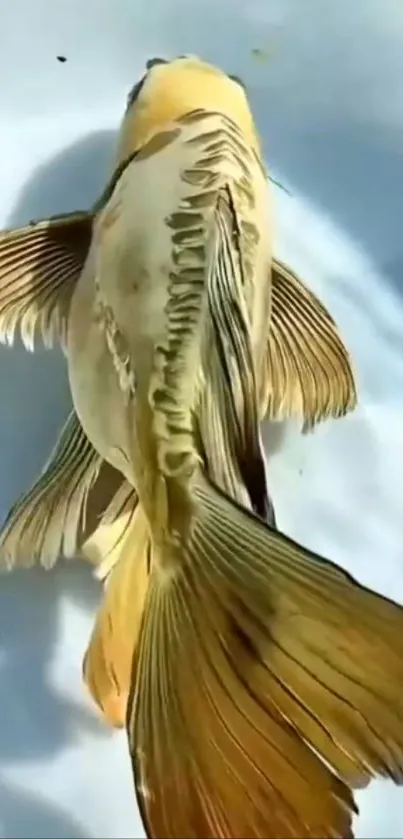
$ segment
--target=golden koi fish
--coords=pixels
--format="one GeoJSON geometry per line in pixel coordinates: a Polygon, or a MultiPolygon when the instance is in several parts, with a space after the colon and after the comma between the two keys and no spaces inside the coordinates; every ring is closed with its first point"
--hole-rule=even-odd
{"type": "MultiPolygon", "coordinates": [[[[37,480],[12,508],[0,536],[0,567],[29,566],[39,563],[50,569],[60,556],[82,556],[101,568],[97,573],[102,578],[114,564],[136,505],[136,494],[131,484],[100,455],[86,434],[73,408],[57,443],[37,480]]],[[[155,132],[171,114],[170,98],[147,111],[145,127],[138,108],[143,80],[133,89],[123,122],[113,175],[104,192],[91,212],[82,211],[54,217],[0,233],[0,342],[12,345],[18,332],[26,348],[32,351],[38,336],[47,349],[60,343],[66,353],[66,339],[71,300],[89,253],[95,224],[125,169],[141,147],[149,127],[155,132]]],[[[307,431],[324,419],[342,417],[356,406],[356,390],[349,356],[332,318],[324,306],[289,267],[273,257],[267,268],[266,289],[271,304],[262,309],[266,322],[251,324],[256,331],[255,343],[261,340],[263,372],[259,397],[259,416],[275,420],[298,417],[307,431]]],[[[213,86],[207,89],[204,77],[201,91],[194,94],[196,103],[210,97],[215,108],[228,94],[231,108],[242,114],[244,95],[241,81],[236,76],[220,76],[221,87],[225,81],[229,90],[217,87],[213,71],[213,86]]],[[[222,457],[221,442],[208,428],[204,445],[206,457],[214,479],[224,490],[237,493],[237,489],[225,474],[232,466],[222,457]]],[[[168,66],[162,59],[152,59],[147,66],[149,70],[158,65],[168,66]]],[[[256,138],[253,154],[262,157],[254,127],[256,138]]],[[[241,489],[242,501],[248,503],[247,494],[241,489]]]]}
{"type": "Polygon", "coordinates": [[[149,837],[351,837],[355,789],[377,775],[403,781],[403,608],[363,587],[339,567],[290,540],[271,525],[260,432],[260,418],[300,415],[307,426],[322,418],[345,413],[356,401],[349,358],[330,317],[294,276],[280,265],[276,299],[270,194],[258,136],[243,87],[220,70],[190,56],[169,62],[152,62],[131,96],[121,128],[115,174],[91,218],[55,220],[5,235],[0,245],[0,282],[0,315],[6,337],[17,325],[31,338],[37,325],[48,342],[58,339],[65,344],[74,409],[38,490],[21,509],[40,547],[36,559],[55,560],[55,549],[88,538],[83,551],[102,550],[103,532],[113,554],[110,529],[124,530],[84,662],[84,677],[99,708],[118,725],[125,716],[139,808],[149,837]],[[113,485],[103,521],[84,530],[82,511],[110,467],[123,477],[113,485]],[[88,224],[88,240],[78,259],[73,248],[60,244],[57,229],[70,241],[88,224]],[[61,488],[51,485],[52,513],[42,526],[37,511],[57,472],[61,488]]]}

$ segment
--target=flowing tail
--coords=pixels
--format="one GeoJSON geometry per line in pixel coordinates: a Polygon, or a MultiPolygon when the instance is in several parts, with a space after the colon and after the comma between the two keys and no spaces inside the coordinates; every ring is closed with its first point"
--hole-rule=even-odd
{"type": "MultiPolygon", "coordinates": [[[[134,656],[126,721],[138,800],[148,837],[351,837],[353,816],[356,810],[351,789],[364,786],[376,775],[403,782],[403,608],[361,586],[343,570],[291,541],[236,505],[201,477],[195,488],[196,510],[191,532],[182,547],[181,562],[173,574],[153,564],[153,548],[150,557],[152,571],[146,586],[148,550],[133,530],[121,574],[120,596],[118,579],[109,581],[108,598],[116,597],[116,632],[127,636],[134,656]]],[[[129,648],[127,658],[114,661],[118,680],[129,679],[129,648]]],[[[87,655],[87,678],[91,668],[87,655]]]]}

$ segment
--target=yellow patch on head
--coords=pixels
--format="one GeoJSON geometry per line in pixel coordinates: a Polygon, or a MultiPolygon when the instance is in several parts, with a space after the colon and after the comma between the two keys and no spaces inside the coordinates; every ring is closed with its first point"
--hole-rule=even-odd
{"type": "Polygon", "coordinates": [[[253,119],[244,89],[220,69],[194,56],[174,60],[165,64],[156,64],[149,70],[137,95],[129,106],[122,122],[117,152],[117,165],[126,159],[145,144],[154,135],[164,130],[186,114],[197,109],[219,112],[235,121],[241,127],[244,134],[257,150],[260,146],[253,119]]]}

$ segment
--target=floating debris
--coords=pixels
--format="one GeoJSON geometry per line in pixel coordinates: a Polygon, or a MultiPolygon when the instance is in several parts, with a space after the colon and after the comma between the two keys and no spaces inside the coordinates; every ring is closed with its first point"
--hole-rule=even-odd
{"type": "Polygon", "coordinates": [[[252,54],[257,60],[262,61],[266,61],[270,60],[271,56],[271,51],[260,48],[253,48],[251,52],[252,52],[252,54]]]}

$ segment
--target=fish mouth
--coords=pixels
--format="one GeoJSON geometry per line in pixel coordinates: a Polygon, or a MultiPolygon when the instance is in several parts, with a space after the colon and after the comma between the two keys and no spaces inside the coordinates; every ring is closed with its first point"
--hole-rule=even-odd
{"type": "Polygon", "coordinates": [[[154,67],[154,66],[162,64],[167,64],[168,60],[163,58],[157,57],[155,57],[148,60],[147,61],[145,67],[146,65],[146,70],[148,71],[154,67]]]}

